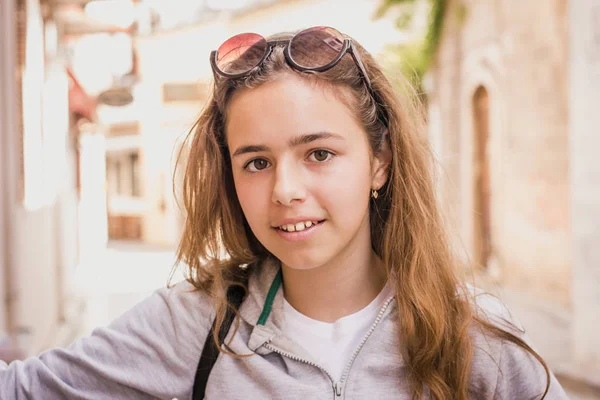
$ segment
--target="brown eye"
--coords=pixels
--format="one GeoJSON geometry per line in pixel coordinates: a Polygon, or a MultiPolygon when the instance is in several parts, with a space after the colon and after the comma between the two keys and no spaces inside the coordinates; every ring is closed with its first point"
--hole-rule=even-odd
{"type": "Polygon", "coordinates": [[[315,160],[319,162],[323,162],[327,160],[331,154],[329,151],[325,150],[317,150],[312,153],[312,154],[315,160]]]}
{"type": "Polygon", "coordinates": [[[248,171],[252,172],[256,172],[264,169],[268,167],[269,166],[269,162],[267,160],[263,159],[253,159],[255,160],[251,160],[245,167],[248,171]]]}
{"type": "Polygon", "coordinates": [[[261,170],[267,167],[267,164],[266,160],[260,159],[254,161],[254,165],[257,170],[261,170]]]}

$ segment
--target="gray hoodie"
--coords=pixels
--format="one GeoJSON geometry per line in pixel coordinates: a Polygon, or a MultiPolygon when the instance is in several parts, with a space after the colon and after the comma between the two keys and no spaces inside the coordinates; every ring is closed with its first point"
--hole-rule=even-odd
{"type": "MultiPolygon", "coordinates": [[[[107,327],[96,329],[91,336],[77,341],[67,349],[53,349],[24,361],[16,361],[8,365],[0,361],[0,399],[190,399],[198,361],[215,313],[209,298],[185,282],[168,289],[161,289],[117,319],[107,327]]],[[[338,383],[289,337],[284,336],[280,328],[284,322],[283,292],[277,284],[278,266],[271,262],[266,262],[252,274],[249,284],[249,295],[240,308],[241,324],[230,346],[237,354],[252,354],[243,358],[220,355],[210,375],[206,392],[207,399],[235,399],[240,398],[263,399],[411,399],[411,392],[406,380],[407,372],[402,356],[397,324],[398,310],[392,297],[386,301],[368,333],[354,353],[338,383]]],[[[544,370],[533,357],[513,344],[484,336],[473,329],[476,344],[471,376],[472,399],[521,399],[540,398],[546,381],[544,370]]],[[[491,318],[499,321],[506,315],[497,302],[485,300],[482,305],[491,318]]],[[[553,375],[547,399],[568,399],[553,375]]]]}

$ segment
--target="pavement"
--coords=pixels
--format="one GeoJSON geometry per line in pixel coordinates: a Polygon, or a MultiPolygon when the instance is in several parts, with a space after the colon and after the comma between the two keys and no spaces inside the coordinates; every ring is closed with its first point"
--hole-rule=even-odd
{"type": "Polygon", "coordinates": [[[482,283],[481,287],[497,296],[506,304],[512,315],[525,329],[534,349],[541,355],[566,391],[572,400],[600,400],[600,366],[591,367],[578,365],[573,359],[572,326],[571,327],[572,313],[568,308],[561,307],[556,304],[541,300],[525,291],[482,283]]]}

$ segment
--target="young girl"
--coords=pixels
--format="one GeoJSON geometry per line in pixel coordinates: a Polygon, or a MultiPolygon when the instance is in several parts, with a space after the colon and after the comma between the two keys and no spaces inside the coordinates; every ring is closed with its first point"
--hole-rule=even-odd
{"type": "Polygon", "coordinates": [[[0,367],[0,398],[5,399],[191,398],[203,347],[220,344],[220,352],[212,370],[198,370],[209,377],[203,392],[208,399],[360,399],[383,398],[410,399],[566,399],[566,395],[539,355],[527,344],[523,331],[508,321],[506,311],[490,298],[478,297],[454,275],[457,266],[439,217],[431,174],[432,160],[414,108],[398,97],[372,57],[359,44],[329,27],[315,27],[292,35],[283,33],[269,40],[255,34],[241,34],[226,41],[210,58],[215,76],[214,92],[188,141],[183,195],[187,220],[178,258],[189,267],[189,281],[159,291],[112,323],[66,349],[54,349],[34,358],[0,367]],[[244,287],[245,296],[239,308],[227,300],[232,287],[244,287]],[[233,311],[236,317],[229,331],[226,321],[233,311]],[[220,326],[227,335],[223,345],[219,340],[220,326]]]}

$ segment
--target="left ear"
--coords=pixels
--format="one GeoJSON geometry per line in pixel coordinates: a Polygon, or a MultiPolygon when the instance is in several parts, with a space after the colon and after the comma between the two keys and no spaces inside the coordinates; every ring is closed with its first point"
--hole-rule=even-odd
{"type": "Polygon", "coordinates": [[[383,142],[383,147],[381,151],[374,157],[372,165],[372,189],[379,190],[386,182],[389,176],[389,171],[391,163],[391,157],[392,159],[388,138],[386,137],[383,142]]]}

